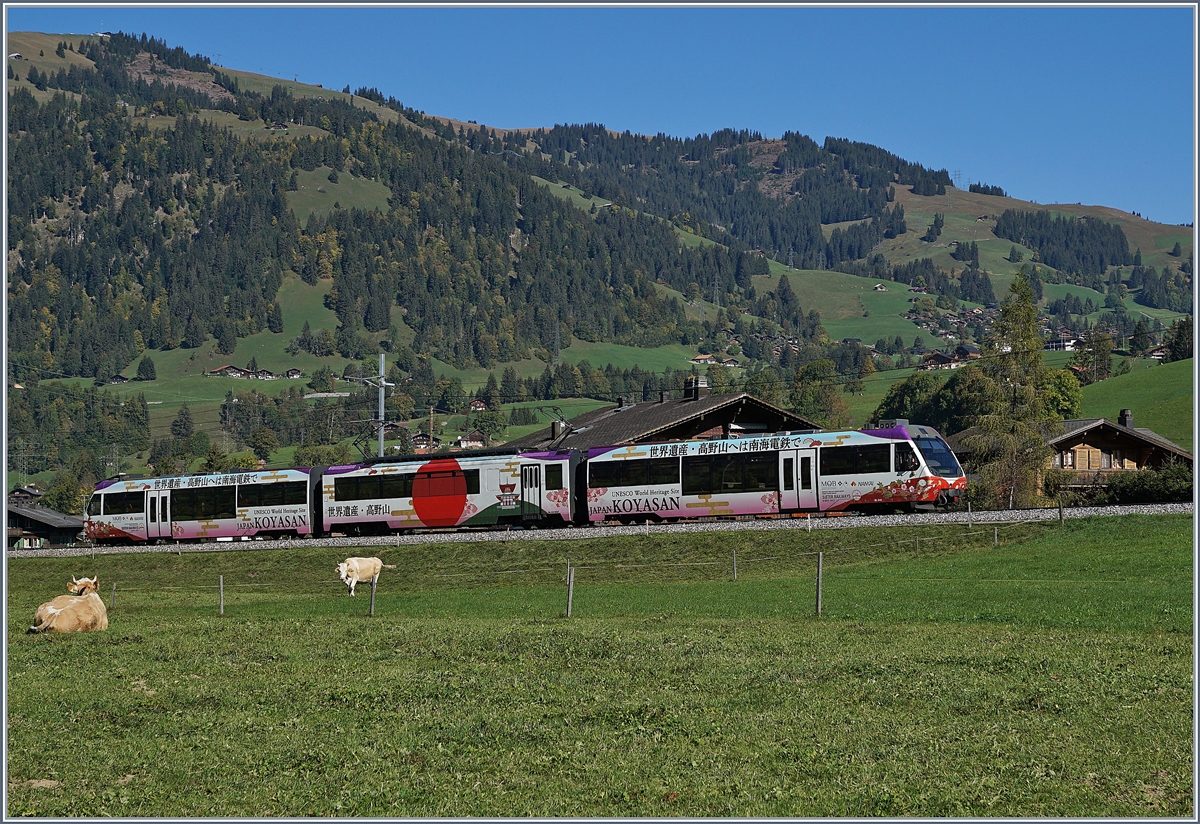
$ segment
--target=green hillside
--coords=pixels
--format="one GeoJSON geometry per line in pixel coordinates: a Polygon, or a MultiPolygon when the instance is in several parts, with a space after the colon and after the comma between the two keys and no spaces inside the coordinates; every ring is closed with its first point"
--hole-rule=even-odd
{"type": "MultiPolygon", "coordinates": [[[[1151,273],[1109,266],[1107,272],[1056,272],[1042,266],[1044,305],[1069,297],[1096,309],[1067,323],[1116,324],[1126,337],[1135,317],[1166,325],[1179,313],[1136,304],[1138,295],[1178,310],[1191,291],[1191,239],[1184,230],[1102,207],[1038,204],[953,190],[942,196],[918,195],[949,183],[947,172],[904,161],[878,147],[846,140],[775,139],[733,128],[691,138],[621,134],[590,124],[520,132],[425,115],[371,88],[340,91],[220,66],[157,40],[13,32],[9,39],[10,276],[8,289],[10,382],[34,385],[59,378],[88,391],[152,358],[157,378],[106,391],[146,397],[152,439],[164,438],[184,402],[201,431],[219,434],[219,405],[232,390],[279,396],[297,381],[250,382],[210,376],[217,366],[255,364],[270,371],[339,374],[356,362],[373,372],[380,352],[402,369],[403,390],[424,405],[458,382],[469,393],[513,369],[535,399],[559,394],[540,379],[549,361],[645,369],[651,390],[677,389],[696,352],[723,353],[732,333],[779,329],[803,339],[802,358],[836,357],[840,379],[856,376],[864,351],[836,345],[843,339],[933,342],[910,318],[912,276],[892,267],[930,259],[926,323],[987,295],[951,255],[954,244],[974,243],[999,300],[1020,267],[1038,257],[1031,247],[1009,261],[1012,244],[992,232],[1004,210],[1050,211],[1118,225],[1151,273]],[[809,195],[817,210],[792,208],[800,175],[825,166],[852,171],[822,178],[809,195]],[[920,239],[936,213],[945,221],[938,239],[920,239]],[[306,325],[319,339],[287,351],[306,325]],[[96,90],[100,107],[78,107],[79,96],[96,90]],[[785,274],[796,299],[775,292],[785,274]],[[1125,314],[1102,309],[1123,299],[1125,314]]],[[[96,421],[78,421],[58,434],[32,431],[54,398],[50,392],[31,401],[20,437],[63,441],[65,452],[110,449],[96,421]]],[[[739,353],[735,381],[768,366],[787,384],[799,363],[780,364],[773,342],[755,342],[739,353]]],[[[847,403],[860,425],[901,371],[872,377],[847,403]]],[[[342,403],[323,431],[346,440],[369,424],[361,410],[342,403]]],[[[987,330],[973,315],[942,322],[976,337],[987,330]]],[[[315,426],[292,426],[284,451],[313,433],[315,426]]]]}
{"type": "Polygon", "coordinates": [[[1115,422],[1121,409],[1133,410],[1135,427],[1149,428],[1190,452],[1194,446],[1194,358],[1135,371],[1084,387],[1083,417],[1104,417],[1115,422]]]}

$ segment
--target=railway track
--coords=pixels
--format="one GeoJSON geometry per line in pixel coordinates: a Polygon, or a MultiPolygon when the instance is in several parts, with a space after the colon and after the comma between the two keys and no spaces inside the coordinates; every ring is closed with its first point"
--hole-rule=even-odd
{"type": "MultiPolygon", "coordinates": [[[[401,546],[426,543],[473,542],[531,539],[544,540],[585,540],[603,536],[642,535],[665,533],[752,530],[768,533],[774,530],[814,530],[896,526],[1001,524],[1056,520],[1061,516],[1057,507],[1044,509],[880,515],[847,515],[788,518],[754,518],[746,520],[706,520],[638,525],[607,525],[589,527],[444,530],[433,529],[412,534],[371,537],[336,537],[277,540],[219,540],[195,543],[166,543],[154,545],[84,546],[38,549],[14,549],[8,551],[8,558],[66,557],[131,554],[153,552],[184,553],[284,549],[295,546],[340,548],[401,546]]],[[[1062,518],[1108,517],[1132,514],[1193,514],[1193,503],[1123,506],[1064,508],[1062,518]]]]}

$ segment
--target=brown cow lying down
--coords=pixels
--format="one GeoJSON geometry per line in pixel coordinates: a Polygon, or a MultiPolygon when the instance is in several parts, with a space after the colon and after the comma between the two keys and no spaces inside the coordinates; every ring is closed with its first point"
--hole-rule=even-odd
{"type": "Polygon", "coordinates": [[[82,632],[106,630],[108,626],[107,612],[98,592],[98,577],[74,579],[68,585],[68,591],[72,594],[59,596],[48,602],[40,605],[35,615],[35,622],[27,632],[34,633],[50,631],[59,632],[82,632]]]}
{"type": "Polygon", "coordinates": [[[370,581],[377,578],[382,568],[396,569],[396,565],[384,565],[380,559],[376,557],[367,558],[351,557],[337,565],[337,570],[341,579],[347,586],[351,597],[353,597],[356,583],[370,581]]]}

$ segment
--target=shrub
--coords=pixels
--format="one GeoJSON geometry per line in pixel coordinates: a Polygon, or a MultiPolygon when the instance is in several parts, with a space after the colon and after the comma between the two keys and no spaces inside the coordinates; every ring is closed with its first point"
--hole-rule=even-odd
{"type": "Polygon", "coordinates": [[[1181,462],[1175,462],[1158,469],[1145,469],[1134,472],[1115,473],[1110,475],[1105,489],[1104,502],[1111,505],[1122,504],[1164,503],[1191,501],[1193,494],[1193,475],[1191,467],[1181,462]]]}

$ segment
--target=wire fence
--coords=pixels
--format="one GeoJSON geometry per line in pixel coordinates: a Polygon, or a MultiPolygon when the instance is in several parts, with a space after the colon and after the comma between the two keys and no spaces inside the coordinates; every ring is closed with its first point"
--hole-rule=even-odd
{"type": "MultiPolygon", "coordinates": [[[[1047,525],[1044,519],[1028,519],[1002,523],[990,523],[987,529],[954,530],[946,534],[896,538],[874,543],[824,547],[763,555],[757,554],[739,556],[736,547],[726,559],[641,561],[619,559],[566,561],[555,565],[537,564],[513,567],[510,562],[504,562],[491,569],[478,560],[461,561],[457,570],[452,563],[422,574],[423,579],[449,581],[458,586],[469,585],[507,584],[525,578],[527,584],[546,584],[546,573],[563,573],[556,581],[567,588],[566,617],[572,617],[577,572],[608,572],[608,578],[592,578],[591,583],[604,585],[630,583],[627,573],[642,573],[652,570],[681,570],[691,568],[723,568],[731,570],[733,582],[751,565],[761,577],[763,565],[780,564],[779,573],[794,571],[795,562],[810,558],[816,560],[815,593],[815,614],[821,615],[824,562],[826,555],[835,558],[881,549],[896,550],[911,544],[914,554],[920,554],[922,546],[930,549],[989,536],[993,547],[1000,546],[1002,534],[1033,524],[1047,525]]],[[[226,582],[222,573],[214,584],[139,586],[137,582],[116,580],[108,594],[109,610],[116,610],[117,594],[210,592],[217,590],[217,610],[219,615],[225,615],[225,590],[269,592],[273,590],[290,595],[300,592],[327,593],[330,584],[346,585],[339,577],[310,582],[313,588],[298,587],[293,579],[286,584],[267,582],[226,582]]],[[[356,582],[370,588],[369,615],[375,615],[375,598],[379,577],[356,582]]],[[[1039,583],[1121,583],[1116,581],[1043,580],[1039,583]]],[[[869,578],[839,572],[839,577],[849,580],[869,578]]],[[[953,578],[912,578],[907,580],[953,581],[953,578]]],[[[663,580],[642,576],[640,582],[663,580]]],[[[376,557],[394,548],[385,546],[376,557]]]]}

